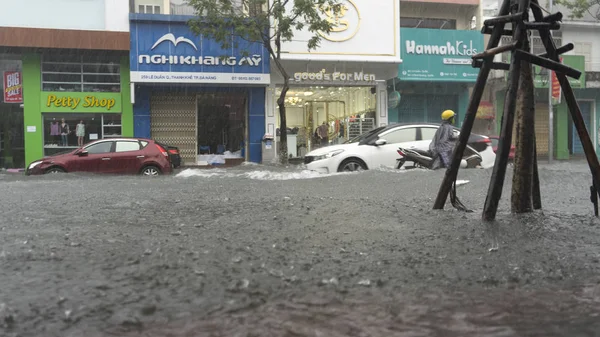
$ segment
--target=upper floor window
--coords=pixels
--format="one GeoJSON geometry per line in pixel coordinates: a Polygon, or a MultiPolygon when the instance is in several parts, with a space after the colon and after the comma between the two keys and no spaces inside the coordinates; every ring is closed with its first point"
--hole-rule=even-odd
{"type": "Polygon", "coordinates": [[[42,91],[91,92],[120,92],[120,61],[119,57],[84,55],[73,55],[56,53],[58,54],[46,54],[42,56],[42,91]]]}
{"type": "Polygon", "coordinates": [[[142,4],[138,5],[138,13],[153,14],[161,14],[161,6],[155,5],[151,5],[142,4]]]}
{"type": "Polygon", "coordinates": [[[456,28],[456,20],[452,19],[446,19],[424,18],[402,17],[400,20],[401,27],[412,28],[442,29],[455,30],[456,28]]]}

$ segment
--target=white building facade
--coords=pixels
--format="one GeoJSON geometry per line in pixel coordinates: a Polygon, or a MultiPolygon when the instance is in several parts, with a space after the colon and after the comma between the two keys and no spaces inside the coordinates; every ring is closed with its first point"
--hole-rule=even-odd
{"type": "MultiPolygon", "coordinates": [[[[290,89],[287,94],[286,105],[288,152],[291,158],[300,158],[309,151],[323,145],[343,142],[363,132],[388,123],[386,81],[397,76],[398,67],[401,62],[400,43],[399,0],[377,0],[377,6],[370,0],[343,0],[344,9],[339,16],[325,10],[322,14],[329,17],[334,24],[332,32],[321,35],[320,46],[315,50],[308,50],[307,43],[312,34],[307,31],[299,31],[295,33],[293,41],[282,43],[282,63],[290,77],[290,89]],[[318,135],[317,127],[327,124],[326,140],[322,141],[318,135]]],[[[266,133],[274,136],[277,144],[280,124],[278,107],[276,103],[284,80],[272,61],[271,66],[271,83],[266,94],[266,133]]]]}

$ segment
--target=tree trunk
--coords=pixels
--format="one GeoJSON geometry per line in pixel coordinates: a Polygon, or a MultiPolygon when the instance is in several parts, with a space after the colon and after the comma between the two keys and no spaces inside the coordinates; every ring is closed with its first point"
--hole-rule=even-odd
{"type": "MultiPolygon", "coordinates": [[[[533,200],[532,202],[533,190],[534,161],[535,131],[534,125],[535,119],[535,105],[534,86],[532,70],[532,64],[521,61],[519,88],[517,96],[516,117],[516,149],[514,163],[514,170],[511,200],[511,209],[513,213],[533,212],[533,200]]],[[[529,37],[527,37],[524,44],[524,49],[529,51],[529,37]]]]}
{"type": "Polygon", "coordinates": [[[288,164],[287,137],[287,126],[286,115],[285,100],[289,87],[289,75],[281,63],[280,52],[280,43],[281,37],[277,35],[275,40],[276,52],[271,45],[270,39],[265,40],[264,44],[269,53],[272,58],[272,61],[279,71],[284,80],[284,84],[281,92],[277,100],[277,104],[279,109],[280,123],[280,139],[278,144],[279,148],[278,154],[280,163],[285,165],[288,164]]]}
{"type": "Polygon", "coordinates": [[[286,112],[285,101],[286,95],[289,89],[289,80],[286,76],[284,79],[284,84],[280,95],[277,102],[279,108],[280,122],[280,134],[279,149],[279,153],[278,153],[281,164],[288,164],[287,137],[287,131],[286,112]]]}

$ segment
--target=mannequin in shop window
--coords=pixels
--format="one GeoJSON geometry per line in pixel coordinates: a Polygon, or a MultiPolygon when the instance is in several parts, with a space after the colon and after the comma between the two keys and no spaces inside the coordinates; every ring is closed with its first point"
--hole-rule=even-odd
{"type": "Polygon", "coordinates": [[[80,120],[79,124],[76,125],[76,134],[78,141],[78,145],[79,147],[83,146],[85,134],[85,125],[83,121],[84,120],[80,120]]]}
{"type": "Polygon", "coordinates": [[[70,131],[69,129],[69,125],[66,123],[64,117],[63,119],[62,117],[60,126],[61,136],[61,146],[68,146],[68,135],[70,131]]]}
{"type": "Polygon", "coordinates": [[[60,127],[58,122],[57,121],[53,121],[50,126],[50,131],[51,141],[55,144],[59,143],[60,135],[60,127]]]}

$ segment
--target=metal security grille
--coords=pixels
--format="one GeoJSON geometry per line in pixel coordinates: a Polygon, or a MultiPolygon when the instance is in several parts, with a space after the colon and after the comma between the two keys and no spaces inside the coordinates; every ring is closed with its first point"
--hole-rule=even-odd
{"type": "Polygon", "coordinates": [[[549,131],[549,119],[548,104],[543,104],[537,103],[535,107],[535,123],[536,145],[537,154],[545,156],[548,155],[549,131]]]}
{"type": "Polygon", "coordinates": [[[371,130],[375,128],[375,122],[374,118],[357,118],[353,119],[347,118],[348,132],[348,138],[351,139],[371,130]]]}
{"type": "Polygon", "coordinates": [[[423,122],[425,115],[425,95],[404,95],[402,99],[398,108],[398,122],[403,123],[416,123],[423,122]]]}
{"type": "Polygon", "coordinates": [[[151,137],[157,141],[173,146],[177,146],[180,150],[182,159],[185,163],[194,164],[197,162],[197,125],[196,94],[191,94],[173,93],[169,94],[152,95],[151,100],[151,137]]]}
{"type": "Polygon", "coordinates": [[[426,122],[433,123],[439,123],[441,120],[441,113],[446,110],[449,109],[459,113],[458,106],[458,95],[427,95],[425,100],[426,104],[427,111],[426,122]]]}

